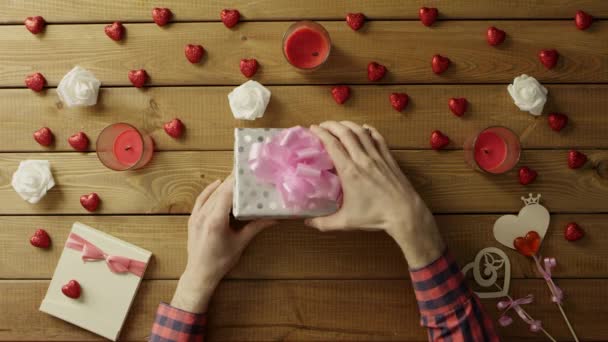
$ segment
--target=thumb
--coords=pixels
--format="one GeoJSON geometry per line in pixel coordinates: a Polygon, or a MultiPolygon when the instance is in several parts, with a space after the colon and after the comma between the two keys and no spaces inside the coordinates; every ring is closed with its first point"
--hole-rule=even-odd
{"type": "Polygon", "coordinates": [[[279,222],[275,220],[261,219],[263,220],[259,220],[253,221],[244,226],[239,234],[242,240],[247,244],[259,233],[263,230],[269,227],[276,225],[279,222]]]}
{"type": "Polygon", "coordinates": [[[326,231],[340,229],[345,228],[344,221],[339,213],[338,213],[327,216],[313,218],[305,220],[305,224],[309,226],[317,229],[321,231],[326,231]]]}

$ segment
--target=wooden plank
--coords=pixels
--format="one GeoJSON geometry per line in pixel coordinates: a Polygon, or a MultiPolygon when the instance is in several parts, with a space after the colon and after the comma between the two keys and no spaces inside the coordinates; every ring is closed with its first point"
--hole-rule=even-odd
{"type": "MultiPolygon", "coordinates": [[[[478,19],[505,18],[527,19],[532,18],[558,18],[571,19],[577,10],[583,9],[598,18],[608,17],[608,7],[604,1],[582,0],[569,1],[563,0],[546,2],[522,0],[501,1],[465,0],[436,0],[431,3],[420,1],[377,0],[372,2],[363,0],[335,0],[331,2],[320,0],[259,0],[255,2],[243,0],[230,1],[230,7],[240,9],[243,20],[249,21],[260,20],[343,19],[347,12],[364,12],[369,19],[418,19],[418,8],[424,5],[432,5],[439,8],[442,19],[451,19],[474,18],[478,19]]],[[[19,1],[1,0],[3,10],[0,14],[0,23],[21,23],[25,17],[33,15],[42,15],[51,23],[81,22],[126,21],[151,21],[150,12],[153,7],[160,6],[169,7],[175,15],[173,21],[219,21],[219,12],[227,6],[225,2],[218,0],[202,1],[190,0],[169,0],[100,2],[92,0],[82,0],[72,3],[68,6],[60,0],[48,0],[44,1],[26,0],[19,1]]]]}
{"type": "MultiPolygon", "coordinates": [[[[98,214],[188,213],[195,198],[205,185],[228,174],[232,168],[232,152],[205,152],[164,152],[156,153],[151,163],[143,170],[128,172],[114,172],[102,166],[95,154],[65,153],[40,153],[36,154],[6,153],[0,155],[0,214],[86,214],[79,202],[79,196],[94,191],[99,192],[102,202],[98,214]],[[20,199],[10,185],[11,178],[20,161],[26,159],[50,159],[57,186],[37,205],[32,205],[20,199]]],[[[473,171],[464,161],[463,151],[397,151],[395,155],[404,170],[432,209],[438,213],[473,212],[512,212],[521,209],[520,196],[529,192],[542,193],[546,205],[554,212],[578,212],[582,213],[605,212],[608,198],[608,186],[606,168],[608,152],[604,150],[586,150],[590,160],[584,169],[571,170],[566,166],[567,150],[532,150],[523,152],[521,163],[537,170],[540,176],[536,182],[527,187],[519,184],[515,170],[503,176],[491,176],[473,171]]]]}
{"type": "Polygon", "coordinates": [[[389,71],[383,83],[506,83],[522,73],[530,74],[547,83],[575,82],[584,83],[608,82],[608,52],[605,43],[608,39],[607,22],[597,21],[590,32],[581,32],[574,27],[571,21],[529,21],[524,25],[517,21],[460,21],[446,22],[431,29],[413,21],[378,21],[369,23],[365,32],[355,33],[343,22],[324,22],[332,37],[333,49],[326,66],[312,73],[300,73],[287,63],[281,51],[282,36],[291,22],[264,22],[244,23],[234,30],[228,30],[220,23],[192,23],[174,24],[164,30],[153,24],[127,24],[127,40],[119,44],[105,37],[102,24],[84,25],[50,25],[43,36],[31,34],[20,25],[2,27],[0,31],[0,87],[22,87],[26,75],[35,71],[43,72],[51,86],[57,85],[63,75],[76,64],[90,70],[107,86],[118,85],[130,85],[127,76],[128,70],[145,68],[151,77],[150,85],[199,85],[240,84],[246,80],[237,67],[241,58],[256,57],[262,66],[255,78],[265,84],[301,84],[368,83],[366,69],[371,60],[387,65],[389,71]],[[183,55],[183,45],[194,42],[204,44],[208,55],[201,65],[191,65],[183,55]],[[508,32],[508,40],[498,48],[490,47],[485,40],[486,28],[493,24],[508,32]],[[560,61],[554,69],[546,70],[538,60],[537,54],[541,48],[554,48],[560,51],[560,61]],[[448,56],[454,63],[443,75],[435,75],[430,69],[431,56],[438,53],[448,56]]]}
{"type": "MultiPolygon", "coordinates": [[[[307,227],[297,221],[284,221],[278,226],[261,233],[249,246],[237,266],[227,278],[234,279],[392,279],[407,278],[409,274],[406,263],[397,245],[385,234],[368,232],[322,233],[307,227]]],[[[80,221],[117,237],[134,243],[153,252],[154,257],[146,273],[146,279],[178,279],[186,263],[187,216],[99,216],[93,217],[71,216],[3,216],[0,228],[0,279],[44,279],[52,277],[53,271],[73,222],[80,221]],[[37,227],[44,227],[52,237],[54,244],[50,250],[41,250],[29,247],[27,240],[37,227]]],[[[608,251],[605,247],[608,243],[606,215],[554,215],[542,251],[543,255],[556,256],[560,265],[553,276],[560,278],[593,278],[608,277],[608,251]],[[563,238],[564,227],[571,221],[578,222],[585,230],[587,238],[576,243],[570,243],[563,238]]],[[[500,246],[494,239],[492,233],[493,222],[497,219],[497,215],[438,215],[437,219],[444,236],[457,260],[462,266],[473,260],[478,250],[488,246],[500,246]]],[[[540,277],[530,260],[504,248],[511,259],[513,278],[536,278],[540,277]]]]}
{"type": "MultiPolygon", "coordinates": [[[[0,151],[27,151],[50,150],[37,144],[31,137],[32,132],[43,126],[49,126],[57,137],[52,151],[73,151],[66,138],[78,131],[85,131],[93,142],[103,128],[114,122],[125,121],[141,126],[152,135],[159,150],[232,150],[234,141],[232,127],[288,127],[298,125],[306,126],[326,120],[350,120],[375,126],[384,134],[391,147],[397,149],[429,149],[429,132],[441,128],[454,142],[451,148],[461,148],[466,139],[485,127],[496,125],[504,125],[514,130],[521,138],[523,146],[527,148],[608,148],[608,141],[605,137],[608,126],[605,110],[608,106],[608,85],[548,85],[550,97],[544,113],[561,112],[569,114],[569,127],[559,133],[552,131],[546,123],[546,117],[534,117],[518,109],[513,103],[504,85],[448,85],[376,86],[352,86],[352,98],[343,106],[336,105],[330,94],[331,86],[271,86],[272,99],[264,117],[253,122],[233,119],[226,96],[233,87],[171,87],[151,88],[144,92],[131,88],[102,88],[97,107],[88,109],[63,107],[59,101],[54,89],[39,97],[26,89],[0,89],[0,120],[3,130],[0,140],[0,151]],[[164,133],[161,124],[179,116],[187,127],[187,134],[181,139],[172,139],[164,133]],[[468,112],[463,119],[458,119],[448,109],[447,102],[450,97],[466,97],[470,103],[468,112]],[[403,113],[395,112],[387,99],[391,92],[408,92],[411,103],[403,113]]],[[[90,149],[96,148],[92,142],[90,149]]]]}
{"type": "MultiPolygon", "coordinates": [[[[238,340],[264,341],[277,340],[424,340],[426,332],[419,325],[418,313],[411,283],[403,280],[362,280],[358,281],[229,281],[222,283],[214,297],[209,314],[208,341],[238,340]]],[[[47,289],[48,281],[1,281],[0,289],[3,294],[0,299],[0,340],[19,340],[88,341],[101,340],[99,337],[36,310],[47,289]]],[[[608,336],[608,326],[604,324],[608,319],[608,280],[560,280],[559,284],[568,296],[564,306],[581,340],[600,340],[608,336]]],[[[160,301],[170,301],[177,281],[144,281],[123,331],[121,341],[140,341],[146,339],[153,321],[156,308],[160,301]]],[[[555,304],[551,302],[549,292],[543,280],[513,280],[510,293],[517,298],[533,293],[535,303],[525,308],[535,318],[542,320],[544,326],[559,340],[570,340],[570,335],[555,304]]],[[[506,341],[520,341],[527,338],[538,339],[538,335],[531,333],[520,320],[516,319],[513,327],[498,328],[500,334],[506,341]]],[[[495,300],[484,300],[486,310],[496,317],[495,300]]]]}

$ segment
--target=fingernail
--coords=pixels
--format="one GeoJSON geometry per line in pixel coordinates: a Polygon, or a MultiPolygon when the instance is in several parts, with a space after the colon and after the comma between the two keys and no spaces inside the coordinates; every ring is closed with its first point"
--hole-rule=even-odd
{"type": "Polygon", "coordinates": [[[310,219],[305,219],[304,222],[304,224],[310,226],[312,222],[312,220],[310,219]]]}

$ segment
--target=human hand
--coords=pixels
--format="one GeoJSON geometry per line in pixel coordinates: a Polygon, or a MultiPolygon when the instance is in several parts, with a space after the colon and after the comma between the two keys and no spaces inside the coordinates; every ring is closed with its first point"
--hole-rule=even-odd
{"type": "Polygon", "coordinates": [[[392,155],[384,139],[375,128],[364,125],[363,127],[348,121],[337,122],[329,121],[317,126],[311,126],[311,131],[320,138],[333,161],[342,185],[343,195],[343,204],[337,212],[328,216],[309,219],[306,223],[323,231],[336,230],[344,230],[350,228],[385,231],[399,244],[410,266],[414,268],[428,265],[442,254],[444,245],[432,214],[399,167],[392,155]]]}
{"type": "Polygon", "coordinates": [[[216,181],[205,188],[195,202],[188,224],[188,241],[187,245],[188,259],[186,268],[180,279],[174,297],[170,305],[189,312],[200,313],[207,311],[208,303],[216,287],[224,276],[230,271],[237,262],[246,246],[259,232],[275,223],[275,221],[267,220],[252,221],[238,231],[229,226],[229,217],[232,206],[234,178],[232,174],[224,182],[216,181]]]}

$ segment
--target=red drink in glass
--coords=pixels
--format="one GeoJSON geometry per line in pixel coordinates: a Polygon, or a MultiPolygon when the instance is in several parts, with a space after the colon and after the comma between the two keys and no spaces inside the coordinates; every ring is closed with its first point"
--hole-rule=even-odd
{"type": "Polygon", "coordinates": [[[154,143],[151,137],[147,134],[141,132],[132,125],[125,123],[117,123],[104,128],[97,139],[96,148],[97,155],[101,162],[107,167],[113,170],[119,171],[139,169],[145,166],[152,158],[154,147],[154,143]]]}
{"type": "Polygon", "coordinates": [[[328,33],[322,25],[311,21],[301,21],[292,24],[286,32],[283,39],[283,52],[289,63],[299,69],[308,70],[312,70],[316,69],[326,62],[330,53],[331,47],[331,41],[328,33]]]}
{"type": "Polygon", "coordinates": [[[467,162],[476,169],[493,174],[501,174],[509,171],[515,167],[519,160],[521,151],[520,141],[517,135],[511,130],[505,127],[499,126],[494,126],[485,129],[475,136],[465,142],[464,151],[467,162]]]}

